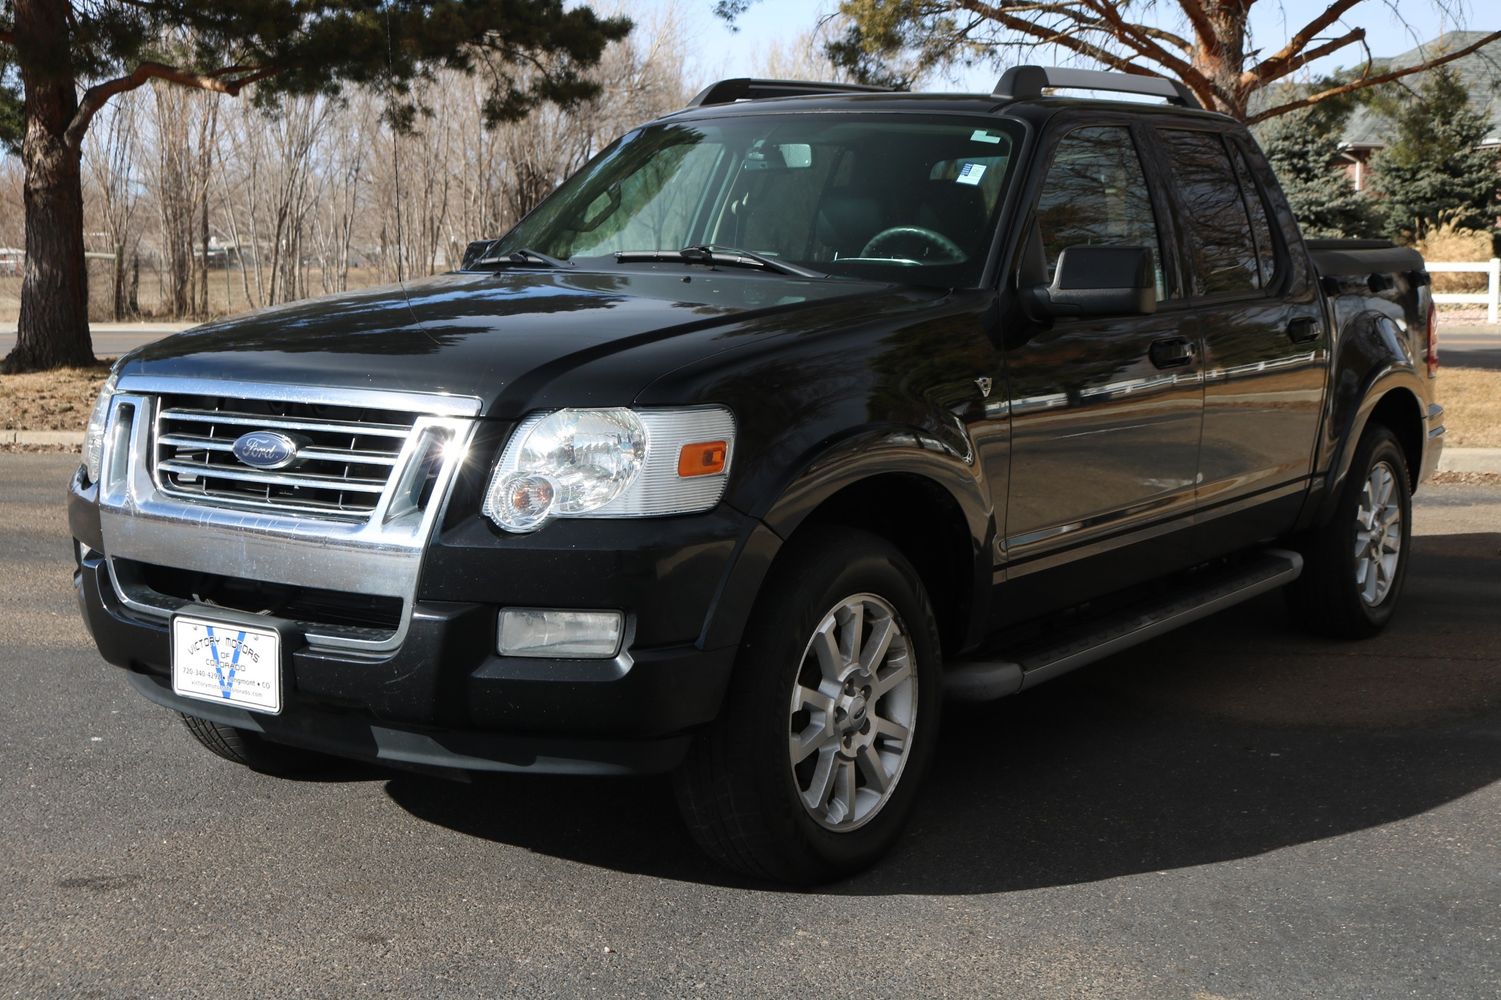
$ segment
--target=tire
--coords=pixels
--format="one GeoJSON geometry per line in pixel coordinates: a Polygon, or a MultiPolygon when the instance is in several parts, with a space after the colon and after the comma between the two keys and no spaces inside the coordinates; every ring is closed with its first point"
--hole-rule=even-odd
{"type": "Polygon", "coordinates": [[[1314,633],[1335,637],[1362,638],[1376,634],[1389,623],[1399,602],[1410,551],[1411,511],[1411,483],[1405,453],[1392,431],[1381,425],[1371,425],[1362,436],[1331,519],[1303,544],[1305,571],[1288,591],[1289,606],[1301,624],[1314,633]],[[1370,530],[1374,522],[1385,527],[1378,533],[1370,530]]]}
{"type": "Polygon", "coordinates": [[[218,756],[261,773],[276,776],[291,776],[304,774],[328,767],[332,759],[324,755],[272,742],[257,733],[228,726],[179,713],[188,731],[197,742],[218,756]]]}
{"type": "Polygon", "coordinates": [[[815,884],[851,874],[870,866],[890,848],[906,821],[935,748],[941,704],[940,645],[933,613],[917,572],[896,548],[873,534],[833,527],[792,545],[771,570],[749,622],[720,718],[697,735],[687,760],[673,777],[683,819],[700,847],[719,864],[755,878],[794,884],[815,884]],[[874,659],[874,649],[886,650],[871,672],[852,660],[853,648],[874,659]]]}

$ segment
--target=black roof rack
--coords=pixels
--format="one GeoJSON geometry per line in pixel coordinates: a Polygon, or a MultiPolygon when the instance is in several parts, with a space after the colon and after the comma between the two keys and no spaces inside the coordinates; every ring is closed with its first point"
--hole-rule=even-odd
{"type": "Polygon", "coordinates": [[[687,107],[723,104],[735,101],[828,94],[861,93],[892,93],[892,88],[854,84],[743,78],[734,78],[720,81],[704,89],[689,102],[687,107]]]}
{"type": "Polygon", "coordinates": [[[1202,109],[1201,103],[1183,83],[1156,76],[1030,65],[1009,68],[999,80],[992,95],[998,98],[1022,100],[1041,97],[1045,88],[1064,88],[1098,90],[1138,94],[1165,98],[1169,103],[1188,108],[1202,109]]]}

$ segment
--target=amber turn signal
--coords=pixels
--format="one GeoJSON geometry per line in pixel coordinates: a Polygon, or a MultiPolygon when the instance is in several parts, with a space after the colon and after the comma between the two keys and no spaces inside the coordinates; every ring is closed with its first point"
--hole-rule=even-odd
{"type": "Polygon", "coordinates": [[[678,463],[678,476],[685,478],[708,475],[722,472],[725,468],[727,456],[727,440],[712,441],[687,444],[682,447],[678,463]]]}

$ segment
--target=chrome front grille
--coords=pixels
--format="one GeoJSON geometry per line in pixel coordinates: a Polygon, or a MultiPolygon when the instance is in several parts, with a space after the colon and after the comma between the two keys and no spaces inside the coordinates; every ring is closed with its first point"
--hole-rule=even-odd
{"type": "Polygon", "coordinates": [[[417,414],[355,406],[305,402],[172,394],[159,396],[151,455],[153,479],[164,494],[202,502],[345,519],[366,519],[376,510],[414,432],[417,414]],[[242,435],[257,431],[281,432],[298,443],[296,461],[282,469],[253,468],[235,456],[234,444],[242,435]]]}

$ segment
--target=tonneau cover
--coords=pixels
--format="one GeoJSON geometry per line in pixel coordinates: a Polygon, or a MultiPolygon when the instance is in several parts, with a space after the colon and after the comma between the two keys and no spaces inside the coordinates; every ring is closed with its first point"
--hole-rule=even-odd
{"type": "Polygon", "coordinates": [[[1374,273],[1389,274],[1414,271],[1422,272],[1425,268],[1422,256],[1415,250],[1380,240],[1348,240],[1327,239],[1305,241],[1319,274],[1326,276],[1354,276],[1374,273]]]}

